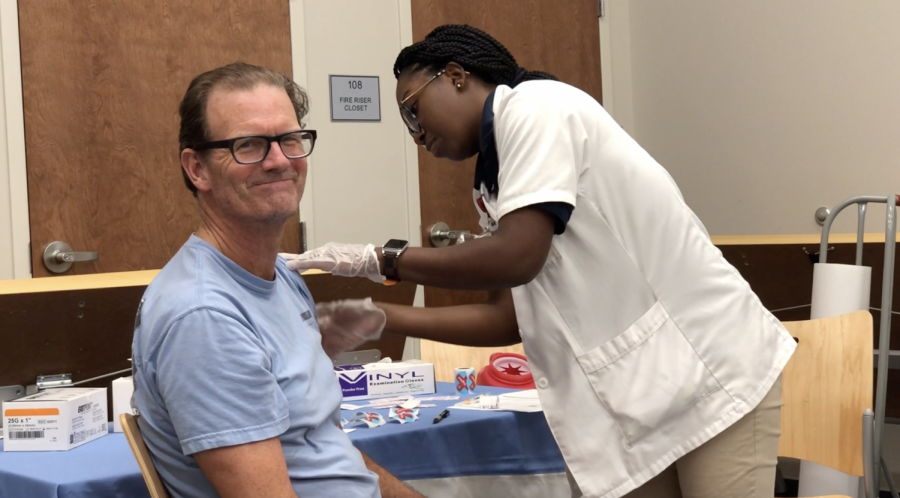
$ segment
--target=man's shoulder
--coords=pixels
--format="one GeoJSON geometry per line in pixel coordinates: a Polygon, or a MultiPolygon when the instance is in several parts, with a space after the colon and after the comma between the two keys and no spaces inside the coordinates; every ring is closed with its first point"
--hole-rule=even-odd
{"type": "Polygon", "coordinates": [[[149,285],[144,296],[145,302],[164,303],[182,309],[212,304],[208,302],[210,297],[215,297],[215,293],[206,292],[211,287],[218,287],[227,275],[215,263],[215,258],[201,246],[188,241],[162,269],[149,285]]]}
{"type": "Polygon", "coordinates": [[[286,261],[279,255],[276,261],[276,273],[288,283],[292,290],[308,301],[309,305],[313,307],[315,306],[314,300],[305,279],[296,271],[291,270],[287,268],[286,261]]]}
{"type": "Polygon", "coordinates": [[[164,267],[149,285],[142,298],[140,323],[144,325],[144,332],[157,332],[166,329],[175,321],[197,310],[212,310],[230,316],[236,309],[236,305],[229,296],[229,275],[216,261],[215,256],[199,244],[193,244],[189,240],[164,267]]]}
{"type": "MultiPolygon", "coordinates": [[[[188,241],[165,266],[147,288],[143,297],[140,322],[144,325],[141,334],[156,334],[167,331],[172,324],[190,314],[201,310],[227,316],[241,322],[247,313],[252,313],[257,305],[270,301],[248,291],[223,264],[221,257],[202,244],[188,241]],[[247,298],[259,298],[260,302],[255,301],[247,298]]],[[[291,293],[298,296],[314,309],[312,296],[303,278],[295,272],[288,269],[280,256],[276,264],[276,272],[291,293]]]]}

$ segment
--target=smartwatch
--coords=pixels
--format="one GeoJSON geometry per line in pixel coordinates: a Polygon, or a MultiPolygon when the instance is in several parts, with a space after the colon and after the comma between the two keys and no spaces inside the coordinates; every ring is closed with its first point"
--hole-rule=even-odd
{"type": "Polygon", "coordinates": [[[399,259],[400,255],[408,248],[408,241],[404,240],[392,239],[383,245],[382,250],[383,258],[384,262],[382,270],[382,275],[391,280],[395,281],[399,281],[398,271],[399,259]]]}

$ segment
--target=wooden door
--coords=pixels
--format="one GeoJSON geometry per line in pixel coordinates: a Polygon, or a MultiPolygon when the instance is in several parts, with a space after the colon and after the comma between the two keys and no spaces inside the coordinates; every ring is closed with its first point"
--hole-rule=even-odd
{"type": "MultiPolygon", "coordinates": [[[[99,251],[99,261],[74,264],[67,274],[124,271],[161,268],[185,241],[197,225],[195,201],[183,183],[179,160],[177,107],[191,79],[202,72],[234,61],[252,62],[291,76],[289,0],[197,0],[186,2],[40,0],[18,2],[33,276],[51,276],[42,263],[43,248],[56,239],[67,243],[76,251],[99,251]]],[[[287,221],[282,251],[300,252],[298,216],[287,221]]]]}
{"type": "MultiPolygon", "coordinates": [[[[413,41],[422,40],[433,29],[444,24],[468,24],[486,31],[506,46],[520,65],[529,70],[543,70],[554,74],[562,81],[580,88],[601,102],[601,86],[599,28],[596,0],[493,0],[489,1],[473,0],[414,0],[412,4],[413,41]]],[[[475,158],[460,164],[436,158],[420,147],[419,156],[420,195],[423,244],[429,244],[428,229],[435,223],[443,221],[453,229],[468,230],[479,234],[478,218],[472,199],[475,158]]],[[[451,291],[425,287],[425,306],[443,306],[485,301],[485,292],[451,291]]]]}

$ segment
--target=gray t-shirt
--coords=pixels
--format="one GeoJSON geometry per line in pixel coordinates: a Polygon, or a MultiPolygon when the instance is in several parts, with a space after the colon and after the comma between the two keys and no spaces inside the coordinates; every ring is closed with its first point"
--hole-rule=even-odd
{"type": "Polygon", "coordinates": [[[192,236],[146,289],[137,320],[133,344],[134,390],[133,405],[140,412],[139,425],[160,474],[173,497],[213,497],[218,495],[191,455],[201,451],[279,437],[292,484],[299,497],[327,496],[380,498],[377,476],[366,469],[360,454],[339,427],[341,391],[329,359],[323,351],[312,298],[301,277],[286,268],[284,260],[278,257],[275,281],[265,281],[244,270],[200,238],[192,236]]]}

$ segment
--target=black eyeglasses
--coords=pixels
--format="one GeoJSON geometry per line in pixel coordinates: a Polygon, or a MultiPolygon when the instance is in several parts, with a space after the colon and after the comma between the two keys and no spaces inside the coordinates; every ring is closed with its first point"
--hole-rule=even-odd
{"type": "Polygon", "coordinates": [[[225,140],[208,142],[192,148],[196,150],[204,150],[224,148],[229,149],[235,161],[241,164],[254,164],[264,161],[270,150],[272,142],[278,142],[283,154],[289,159],[297,159],[309,156],[313,150],[318,133],[314,130],[300,130],[276,136],[253,136],[241,137],[225,140]]]}

